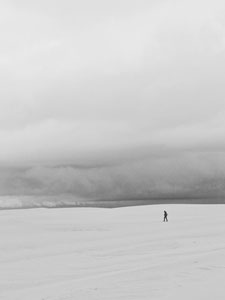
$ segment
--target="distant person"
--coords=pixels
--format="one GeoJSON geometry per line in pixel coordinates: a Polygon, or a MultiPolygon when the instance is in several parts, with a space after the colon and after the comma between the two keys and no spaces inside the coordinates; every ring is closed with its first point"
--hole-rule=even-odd
{"type": "Polygon", "coordinates": [[[168,214],[167,211],[164,210],[164,222],[168,222],[168,217],[167,219],[168,214]]]}

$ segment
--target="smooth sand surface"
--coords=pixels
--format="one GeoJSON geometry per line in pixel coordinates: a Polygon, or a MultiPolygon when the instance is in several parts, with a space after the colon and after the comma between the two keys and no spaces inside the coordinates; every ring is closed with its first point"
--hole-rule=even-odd
{"type": "Polygon", "coordinates": [[[87,208],[14,210],[0,212],[0,299],[7,300],[90,300],[125,299],[129,300],[156,299],[193,299],[200,300],[225,299],[225,205],[159,205],[111,209],[87,208]],[[169,212],[169,223],[162,223],[164,208],[169,212]]]}

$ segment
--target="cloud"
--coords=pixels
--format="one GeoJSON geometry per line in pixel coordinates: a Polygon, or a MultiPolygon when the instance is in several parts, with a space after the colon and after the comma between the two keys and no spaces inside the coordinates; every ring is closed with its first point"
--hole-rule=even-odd
{"type": "Polygon", "coordinates": [[[224,186],[224,182],[225,174],[223,166],[225,160],[224,153],[208,152],[196,152],[192,153],[188,152],[179,152],[175,154],[165,154],[157,157],[139,160],[116,165],[91,167],[85,166],[54,166],[42,167],[14,168],[1,170],[1,195],[33,196],[37,196],[41,197],[46,196],[51,197],[51,205],[56,205],[59,198],[61,205],[70,198],[70,205],[75,205],[77,201],[116,200],[136,199],[134,200],[170,198],[174,199],[187,198],[208,198],[212,199],[224,197],[225,193],[224,186]]]}
{"type": "Polygon", "coordinates": [[[220,183],[224,176],[220,166],[223,160],[225,126],[224,122],[225,108],[224,70],[225,64],[225,6],[223,1],[119,1],[106,2],[101,0],[95,1],[39,1],[38,5],[29,1],[1,2],[0,23],[4,29],[0,43],[0,78],[2,87],[0,91],[0,163],[1,167],[17,166],[20,171],[14,168],[2,178],[2,191],[10,193],[40,194],[69,193],[85,198],[140,197],[169,194],[184,195],[191,194],[201,195],[215,176],[220,195],[224,193],[220,183]]]}

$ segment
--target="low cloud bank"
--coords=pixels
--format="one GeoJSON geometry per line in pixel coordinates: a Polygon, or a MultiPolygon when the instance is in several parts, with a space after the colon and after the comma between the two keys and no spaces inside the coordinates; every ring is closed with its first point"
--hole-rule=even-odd
{"type": "Polygon", "coordinates": [[[182,152],[175,155],[162,155],[157,157],[144,159],[136,161],[125,162],[119,165],[91,166],[56,166],[17,168],[7,168],[1,169],[0,187],[1,195],[4,196],[17,197],[26,196],[25,204],[29,207],[30,202],[34,206],[36,196],[42,197],[37,206],[41,206],[49,201],[49,206],[53,206],[58,203],[64,198],[68,205],[76,205],[85,201],[108,200],[126,200],[135,199],[135,200],[163,198],[216,198],[225,196],[225,171],[223,167],[225,161],[225,157],[224,153],[212,152],[182,152]]]}

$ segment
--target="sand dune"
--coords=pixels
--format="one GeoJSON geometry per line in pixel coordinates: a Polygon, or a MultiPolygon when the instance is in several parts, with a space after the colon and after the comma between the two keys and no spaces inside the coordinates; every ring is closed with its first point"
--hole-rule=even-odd
{"type": "Polygon", "coordinates": [[[90,208],[13,210],[0,212],[0,299],[9,300],[60,300],[125,299],[129,300],[156,299],[222,299],[225,292],[224,280],[225,274],[225,206],[221,205],[159,205],[155,206],[143,206],[112,209],[90,208]],[[169,223],[162,223],[164,207],[169,211],[169,223]]]}

